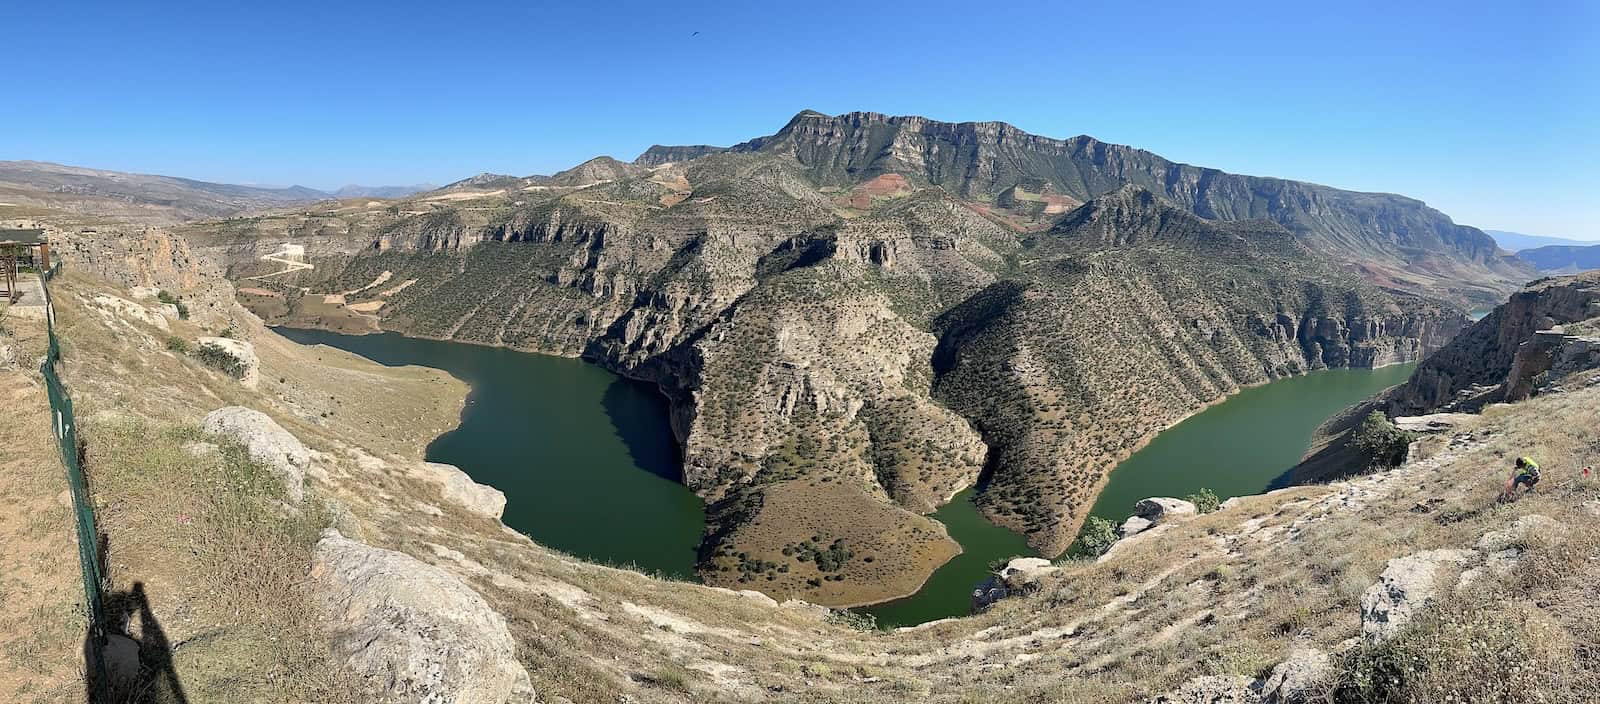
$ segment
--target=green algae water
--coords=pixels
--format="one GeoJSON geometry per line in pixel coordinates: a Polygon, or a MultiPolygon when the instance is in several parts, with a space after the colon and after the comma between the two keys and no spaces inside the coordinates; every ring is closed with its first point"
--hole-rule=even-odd
{"type": "Polygon", "coordinates": [[[1090,513],[1120,524],[1140,499],[1157,496],[1180,498],[1208,487],[1222,499],[1263,492],[1297,463],[1310,444],[1315,428],[1338,412],[1390,386],[1404,382],[1417,365],[1405,364],[1372,369],[1338,369],[1318,371],[1246,389],[1160,433],[1154,440],[1117,466],[1096,501],[1090,513]]]}
{"type": "MultiPolygon", "coordinates": [[[[327,344],[387,365],[415,364],[444,370],[473,386],[458,428],[437,438],[426,450],[427,459],[457,465],[478,481],[502,490],[508,498],[504,522],[543,544],[586,559],[693,580],[696,549],[705,524],[701,500],[681,484],[679,455],[669,427],[667,403],[653,389],[580,361],[454,342],[408,338],[394,333],[354,336],[323,331],[280,328],[278,332],[301,344],[327,344]]],[[[1221,499],[1262,492],[1300,460],[1317,426],[1338,411],[1406,378],[1415,364],[1381,368],[1320,371],[1245,390],[1163,432],[1115,469],[1090,513],[1120,523],[1138,500],[1153,496],[1180,497],[1210,487],[1221,499]]],[[[978,512],[968,488],[934,514],[964,551],[937,570],[914,596],[857,610],[875,616],[881,627],[903,626],[967,614],[973,588],[987,577],[993,562],[1034,554],[1022,536],[988,522],[978,512]]]]}
{"type": "Polygon", "coordinates": [[[989,576],[991,561],[1013,557],[1036,555],[1021,535],[994,524],[983,517],[972,500],[973,489],[966,489],[930,516],[946,526],[950,536],[962,546],[962,552],[933,573],[923,587],[913,596],[857,610],[873,615],[881,628],[918,624],[942,618],[967,615],[970,607],[970,595],[974,588],[989,576]]]}
{"type": "Polygon", "coordinates": [[[354,336],[315,330],[276,328],[278,333],[301,344],[326,344],[390,366],[419,365],[446,371],[472,386],[458,427],[434,440],[426,450],[426,459],[458,466],[478,482],[495,487],[507,496],[503,522],[543,545],[596,562],[627,566],[680,579],[696,580],[694,567],[705,516],[701,500],[681,483],[681,463],[669,425],[667,402],[653,388],[618,376],[582,361],[477,345],[405,337],[395,333],[354,336]]]}
{"type": "MultiPolygon", "coordinates": [[[[1181,497],[1209,487],[1222,499],[1263,492],[1298,462],[1310,443],[1315,428],[1339,411],[1383,389],[1404,381],[1415,367],[1414,363],[1373,369],[1340,369],[1319,371],[1244,390],[1168,429],[1115,468],[1090,513],[1119,523],[1131,514],[1135,502],[1151,496],[1181,497]]],[[[896,627],[967,614],[973,588],[988,576],[990,564],[1013,557],[1036,555],[1021,536],[986,521],[971,502],[968,489],[932,516],[946,525],[952,538],[963,546],[963,553],[936,571],[921,591],[911,597],[859,610],[876,616],[879,627],[896,627]]]]}

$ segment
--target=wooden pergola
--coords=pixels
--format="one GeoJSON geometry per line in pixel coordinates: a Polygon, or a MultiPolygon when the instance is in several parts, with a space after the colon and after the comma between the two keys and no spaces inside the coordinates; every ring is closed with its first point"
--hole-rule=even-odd
{"type": "Polygon", "coordinates": [[[9,303],[16,303],[22,294],[17,285],[17,277],[20,261],[27,259],[43,274],[49,267],[49,248],[42,229],[0,229],[0,270],[4,270],[0,277],[0,284],[4,287],[0,293],[9,303]]]}

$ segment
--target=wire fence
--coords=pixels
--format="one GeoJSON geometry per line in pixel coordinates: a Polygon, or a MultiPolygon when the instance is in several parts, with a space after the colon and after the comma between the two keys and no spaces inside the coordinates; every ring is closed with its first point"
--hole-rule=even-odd
{"type": "MultiPolygon", "coordinates": [[[[55,329],[55,311],[48,284],[60,272],[59,260],[54,266],[40,273],[45,302],[48,344],[46,356],[41,364],[41,373],[45,380],[55,435],[69,485],[75,517],[79,557],[90,636],[98,642],[104,633],[103,576],[99,556],[99,537],[88,480],[83,468],[72,400],[58,373],[61,356],[60,344],[55,329]]],[[[103,665],[98,648],[86,648],[86,656],[92,660],[85,663],[93,680],[103,680],[103,665]]]]}

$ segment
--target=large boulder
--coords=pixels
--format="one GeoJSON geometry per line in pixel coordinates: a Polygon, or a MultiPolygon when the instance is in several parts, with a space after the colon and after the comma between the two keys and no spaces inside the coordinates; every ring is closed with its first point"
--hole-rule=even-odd
{"type": "Polygon", "coordinates": [[[969,608],[972,613],[980,613],[995,603],[1005,598],[1031,593],[1039,589],[1039,579],[1047,575],[1058,573],[1062,570],[1049,560],[1042,558],[1020,557],[1010,560],[1003,568],[975,586],[970,596],[969,608]]]}
{"type": "Polygon", "coordinates": [[[1392,424],[1399,430],[1414,432],[1440,432],[1453,429],[1463,422],[1476,416],[1471,414],[1459,413],[1437,413],[1428,415],[1395,417],[1392,424]]]}
{"type": "Polygon", "coordinates": [[[1192,502],[1166,497],[1153,497],[1144,499],[1135,504],[1134,515],[1154,523],[1160,523],[1164,520],[1191,517],[1198,514],[1196,506],[1192,502]]]}
{"type": "Polygon", "coordinates": [[[1033,588],[1041,577],[1058,573],[1062,570],[1048,559],[1033,557],[1019,557],[1009,561],[999,574],[1004,583],[1013,590],[1033,588]]]}
{"type": "Polygon", "coordinates": [[[1335,673],[1331,657],[1324,651],[1309,648],[1292,650],[1288,658],[1273,668],[1265,679],[1261,687],[1261,694],[1266,704],[1309,704],[1316,701],[1322,701],[1332,685],[1335,673]]]}
{"type": "Polygon", "coordinates": [[[495,488],[474,482],[464,471],[452,465],[442,463],[424,462],[423,467],[427,477],[439,485],[441,493],[446,499],[459,504],[471,511],[497,520],[502,517],[506,501],[505,495],[495,488]]]}
{"type": "Polygon", "coordinates": [[[205,416],[201,428],[208,433],[232,436],[244,445],[252,458],[276,470],[282,480],[286,494],[291,503],[298,503],[303,500],[304,474],[311,466],[311,452],[296,438],[265,413],[238,406],[231,406],[215,410],[205,416]]]}
{"type": "Polygon", "coordinates": [[[250,342],[224,337],[199,337],[196,341],[198,347],[210,354],[232,360],[227,371],[240,381],[241,385],[253,389],[258,387],[260,375],[258,358],[250,342]]]}
{"type": "Polygon", "coordinates": [[[1136,515],[1130,517],[1122,523],[1118,530],[1118,534],[1122,537],[1128,537],[1143,532],[1155,524],[1150,520],[1136,515]]]}
{"type": "Polygon", "coordinates": [[[1401,631],[1413,617],[1432,602],[1438,590],[1438,583],[1448,566],[1464,564],[1477,555],[1474,550],[1442,549],[1426,551],[1390,560],[1376,583],[1367,589],[1362,598],[1362,631],[1364,639],[1370,643],[1382,642],[1401,631]]]}
{"type": "Polygon", "coordinates": [[[353,671],[364,678],[378,701],[425,704],[500,704],[535,700],[527,673],[516,657],[516,645],[503,618],[457,576],[402,553],[365,545],[328,528],[315,547],[310,575],[322,597],[335,654],[353,671]]]}

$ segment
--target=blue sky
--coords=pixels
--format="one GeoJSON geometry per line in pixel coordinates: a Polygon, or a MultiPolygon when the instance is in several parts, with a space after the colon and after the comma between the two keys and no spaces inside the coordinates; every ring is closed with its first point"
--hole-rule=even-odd
{"type": "Polygon", "coordinates": [[[1418,196],[1468,225],[1600,240],[1600,4],[1592,2],[1288,3],[1266,3],[739,3],[301,3],[4,3],[0,10],[8,57],[0,72],[0,159],[33,159],[229,182],[309,185],[443,183],[480,172],[549,173],[603,153],[630,160],[651,143],[728,144],[774,131],[800,109],[918,114],[945,120],[1004,120],[1030,131],[1060,138],[1084,133],[1208,167],[1418,196]]]}

